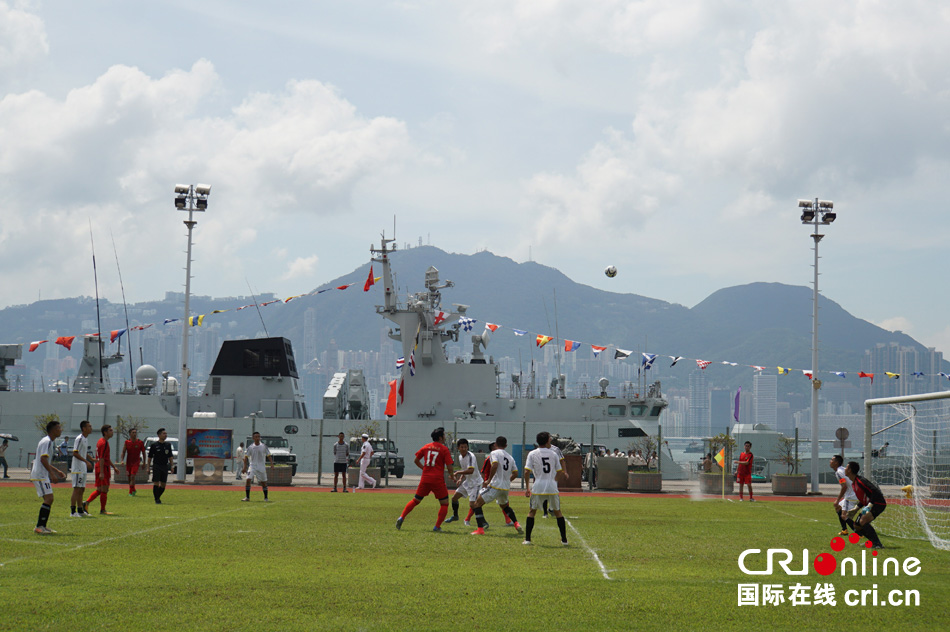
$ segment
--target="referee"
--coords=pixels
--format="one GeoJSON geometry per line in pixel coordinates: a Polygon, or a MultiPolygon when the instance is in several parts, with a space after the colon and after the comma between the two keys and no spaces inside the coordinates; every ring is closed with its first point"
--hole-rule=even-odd
{"type": "Polygon", "coordinates": [[[334,466],[334,483],[333,492],[338,492],[337,485],[338,477],[342,477],[343,489],[344,494],[348,492],[347,485],[348,446],[344,442],[345,434],[341,431],[338,436],[338,442],[333,444],[334,466]]]}
{"type": "Polygon", "coordinates": [[[173,457],[173,450],[171,444],[166,442],[167,434],[165,428],[160,428],[157,433],[159,441],[151,445],[148,450],[147,459],[147,471],[152,472],[153,488],[153,494],[156,504],[162,504],[161,497],[165,490],[170,467],[170,463],[173,457]]]}

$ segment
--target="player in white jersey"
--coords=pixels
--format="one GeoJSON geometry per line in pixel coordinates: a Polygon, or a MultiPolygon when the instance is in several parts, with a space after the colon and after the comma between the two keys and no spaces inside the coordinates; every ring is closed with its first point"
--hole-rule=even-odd
{"type": "Polygon", "coordinates": [[[469,441],[462,437],[457,443],[459,454],[458,460],[460,471],[455,474],[459,486],[451,500],[453,515],[444,522],[448,523],[458,521],[459,499],[463,497],[469,498],[470,512],[465,521],[466,526],[469,526],[469,520],[474,510],[474,506],[483,480],[477,466],[477,458],[469,449],[469,441]]]}
{"type": "Polygon", "coordinates": [[[834,507],[841,526],[841,530],[838,534],[842,536],[848,535],[847,519],[853,519],[858,510],[858,499],[852,488],[851,481],[846,474],[842,455],[834,455],[830,460],[829,465],[836,473],[836,478],[840,485],[839,493],[834,503],[834,507]]]}
{"type": "Polygon", "coordinates": [[[361,437],[363,442],[361,446],[360,454],[356,461],[359,468],[359,478],[358,489],[365,489],[365,483],[371,483],[371,488],[375,488],[377,481],[367,474],[367,468],[370,464],[374,451],[372,445],[369,441],[369,435],[365,433],[361,437]]]}
{"type": "Polygon", "coordinates": [[[262,443],[260,433],[255,431],[253,434],[253,442],[246,449],[244,460],[244,467],[243,471],[246,479],[246,496],[242,501],[249,501],[250,492],[253,480],[255,476],[262,487],[265,502],[268,502],[268,491],[266,467],[266,461],[270,461],[271,466],[275,463],[267,445],[262,443]]]}
{"type": "MultiPolygon", "coordinates": [[[[561,467],[564,472],[564,476],[566,480],[566,466],[563,454],[558,446],[554,444],[552,438],[552,442],[550,449],[555,452],[559,461],[561,467]]],[[[546,519],[549,515],[549,511],[548,502],[546,498],[542,504],[543,513],[542,517],[546,519]]]]}
{"type": "Polygon", "coordinates": [[[88,437],[92,429],[91,423],[85,419],[81,424],[81,433],[75,437],[72,449],[72,457],[70,469],[72,486],[71,509],[70,517],[92,517],[85,509],[82,501],[86,485],[88,471],[94,467],[93,462],[88,459],[88,437]]]}
{"type": "Polygon", "coordinates": [[[559,451],[555,452],[551,447],[551,435],[547,432],[540,432],[535,439],[539,447],[529,453],[525,465],[526,495],[530,500],[528,517],[526,521],[526,527],[524,544],[528,545],[532,544],[531,538],[536,512],[545,502],[557,519],[562,545],[567,545],[566,530],[566,522],[560,510],[558,479],[563,479],[565,472],[562,465],[563,459],[559,451]],[[534,476],[534,485],[529,474],[534,476]]]}
{"type": "Polygon", "coordinates": [[[476,519],[478,527],[471,535],[483,535],[486,522],[481,508],[486,503],[494,500],[501,506],[502,510],[510,519],[518,532],[522,533],[522,528],[508,502],[508,497],[512,480],[517,477],[518,469],[514,457],[505,450],[507,446],[507,439],[503,436],[498,436],[495,441],[496,449],[490,454],[491,466],[486,486],[481,489],[474,506],[476,519]]]}
{"type": "Polygon", "coordinates": [[[52,505],[54,499],[51,480],[58,482],[65,479],[65,474],[60,470],[52,465],[55,440],[62,434],[62,427],[59,421],[51,421],[46,424],[46,435],[39,441],[31,472],[31,479],[34,483],[38,495],[43,501],[39,513],[38,521],[34,532],[43,535],[54,533],[47,525],[52,505]]]}

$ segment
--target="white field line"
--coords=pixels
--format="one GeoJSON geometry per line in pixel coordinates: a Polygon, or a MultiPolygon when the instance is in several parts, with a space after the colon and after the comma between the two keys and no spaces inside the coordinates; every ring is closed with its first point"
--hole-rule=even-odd
{"type": "MultiPolygon", "coordinates": [[[[76,551],[91,546],[96,546],[107,542],[114,541],[137,536],[160,530],[179,526],[200,520],[208,519],[243,510],[243,506],[238,508],[229,510],[213,514],[199,516],[178,522],[161,525],[139,531],[103,538],[98,540],[73,546],[67,551],[76,551]]],[[[0,567],[15,562],[43,557],[56,554],[62,554],[65,549],[58,549],[50,552],[32,556],[27,556],[11,559],[0,563],[0,567]]],[[[46,544],[60,544],[62,543],[49,542],[46,544]]],[[[51,536],[41,536],[47,538],[51,536]]]]}
{"type": "Polygon", "coordinates": [[[609,580],[613,579],[609,575],[607,570],[597,554],[587,543],[576,528],[574,526],[570,520],[566,520],[566,523],[570,528],[584,547],[592,557],[599,567],[602,574],[605,579],[609,580]]]}
{"type": "Polygon", "coordinates": [[[790,517],[796,518],[800,520],[805,520],[818,523],[824,524],[828,526],[832,526],[836,527],[840,525],[832,525],[831,523],[823,522],[813,518],[810,518],[797,515],[780,510],[773,507],[773,503],[767,502],[769,503],[761,503],[766,507],[772,510],[790,517]]]}

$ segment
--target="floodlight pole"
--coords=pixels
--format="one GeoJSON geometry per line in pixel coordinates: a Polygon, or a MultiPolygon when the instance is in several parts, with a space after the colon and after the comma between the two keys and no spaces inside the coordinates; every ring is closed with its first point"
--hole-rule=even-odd
{"type": "Polygon", "coordinates": [[[189,321],[190,307],[190,288],[192,253],[192,233],[197,221],[193,219],[193,213],[197,210],[195,202],[198,197],[195,190],[195,185],[187,185],[187,189],[183,191],[182,185],[178,185],[175,192],[179,194],[176,200],[176,208],[188,211],[188,219],[184,221],[187,231],[186,277],[184,304],[184,316],[182,320],[182,361],[178,440],[177,472],[176,477],[176,482],[184,482],[186,477],[187,429],[187,412],[190,371],[188,367],[188,342],[190,325],[189,321]],[[184,207],[179,205],[185,203],[184,207]]]}

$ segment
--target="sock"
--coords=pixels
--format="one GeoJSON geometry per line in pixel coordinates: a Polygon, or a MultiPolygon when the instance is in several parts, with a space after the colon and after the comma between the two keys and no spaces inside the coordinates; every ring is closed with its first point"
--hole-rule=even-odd
{"type": "Polygon", "coordinates": [[[543,514],[546,515],[548,514],[548,500],[544,500],[542,504],[543,510],[543,514]]]}
{"type": "Polygon", "coordinates": [[[246,498],[248,498],[249,500],[250,492],[250,486],[248,486],[245,488],[246,494],[246,498]]]}
{"type": "Polygon", "coordinates": [[[517,523],[517,518],[516,520],[515,514],[512,508],[509,505],[503,508],[504,513],[510,518],[510,522],[517,523]]]}
{"type": "Polygon", "coordinates": [[[440,508],[438,514],[437,520],[435,525],[437,528],[440,527],[447,515],[448,511],[448,504],[440,504],[440,508]]]}
{"type": "Polygon", "coordinates": [[[505,508],[500,507],[504,516],[506,524],[511,524],[512,521],[511,521],[505,508]]]}
{"type": "Polygon", "coordinates": [[[871,541],[874,546],[883,546],[875,529],[870,522],[863,527],[864,534],[867,539],[871,541]]]}
{"type": "Polygon", "coordinates": [[[531,541],[531,536],[534,525],[535,519],[531,516],[526,517],[525,534],[525,541],[531,541]]]}
{"type": "Polygon", "coordinates": [[[470,521],[475,511],[474,508],[470,506],[468,514],[465,520],[470,521]]]}
{"type": "Polygon", "coordinates": [[[836,513],[838,517],[842,530],[847,530],[848,525],[846,521],[836,509],[836,513]]]}
{"type": "Polygon", "coordinates": [[[265,500],[268,499],[268,488],[265,484],[265,486],[263,486],[263,493],[265,500]]]}
{"type": "Polygon", "coordinates": [[[98,489],[91,494],[85,502],[86,504],[90,504],[99,494],[98,489]]]}
{"type": "Polygon", "coordinates": [[[399,517],[405,519],[405,517],[421,502],[414,497],[406,504],[403,511],[399,517]]]}
{"type": "Polygon", "coordinates": [[[39,511],[39,515],[37,525],[37,527],[46,527],[47,523],[51,510],[51,506],[43,503],[39,511]]]}
{"type": "Polygon", "coordinates": [[[71,506],[71,514],[75,514],[76,512],[76,508],[75,506],[71,506]]]}
{"type": "Polygon", "coordinates": [[[101,511],[105,511],[107,501],[107,497],[108,493],[104,492],[99,494],[100,505],[101,507],[101,511]]]}
{"type": "Polygon", "coordinates": [[[484,517],[483,511],[481,507],[479,507],[474,509],[474,513],[478,527],[483,529],[487,522],[484,517]]]}
{"type": "Polygon", "coordinates": [[[458,519],[459,504],[458,500],[453,500],[452,503],[453,516],[458,519]]]}
{"type": "Polygon", "coordinates": [[[158,491],[158,495],[159,501],[167,488],[163,486],[159,486],[158,491]]]}
{"type": "Polygon", "coordinates": [[[130,477],[130,481],[129,486],[130,493],[134,493],[136,490],[135,488],[134,477],[130,477]]]}
{"type": "Polygon", "coordinates": [[[562,542],[567,542],[566,531],[566,519],[562,516],[557,518],[557,522],[561,537],[562,542]]]}
{"type": "Polygon", "coordinates": [[[160,487],[157,485],[153,485],[153,494],[154,500],[158,501],[160,496],[160,487]]]}

